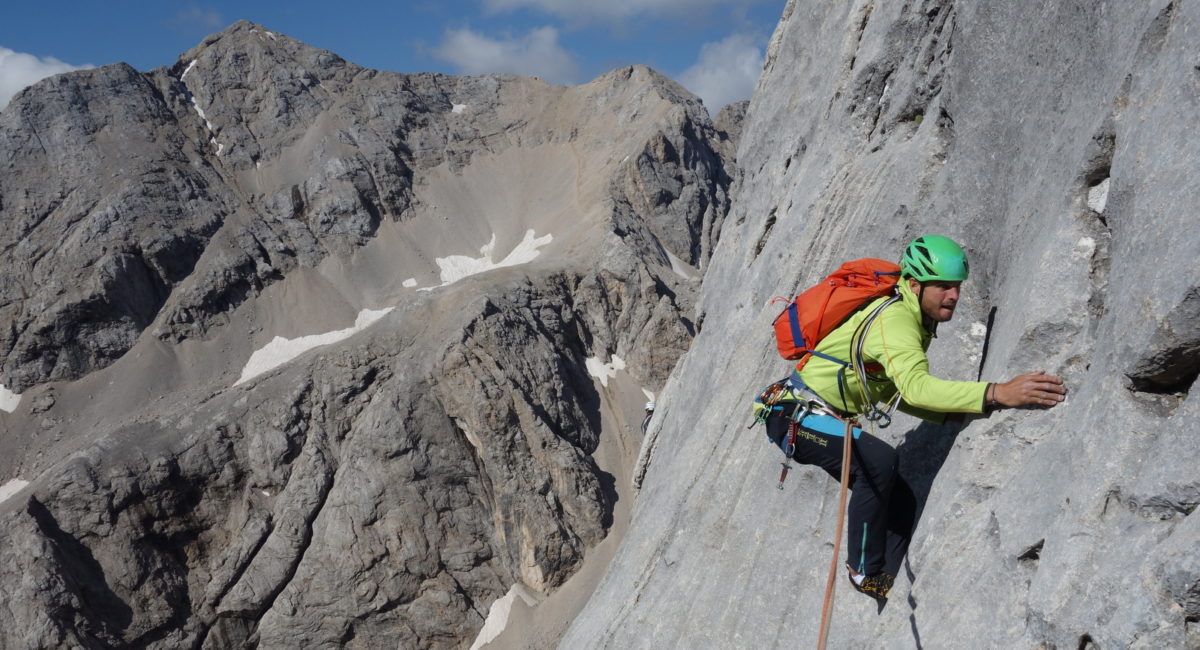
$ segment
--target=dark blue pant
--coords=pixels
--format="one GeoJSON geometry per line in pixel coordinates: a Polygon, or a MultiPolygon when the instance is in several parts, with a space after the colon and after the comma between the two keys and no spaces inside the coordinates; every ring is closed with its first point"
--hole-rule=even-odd
{"type": "MultiPolygon", "coordinates": [[[[850,483],[851,494],[848,507],[847,564],[858,572],[870,575],[883,571],[895,577],[907,550],[915,522],[916,500],[910,487],[898,471],[897,451],[887,443],[864,432],[856,433],[853,441],[850,483]]],[[[840,483],[845,425],[837,421],[838,427],[820,427],[827,430],[839,430],[836,435],[801,425],[792,458],[801,463],[819,466],[840,483]]],[[[766,421],[768,436],[779,445],[786,438],[790,417],[772,414],[766,421]]]]}

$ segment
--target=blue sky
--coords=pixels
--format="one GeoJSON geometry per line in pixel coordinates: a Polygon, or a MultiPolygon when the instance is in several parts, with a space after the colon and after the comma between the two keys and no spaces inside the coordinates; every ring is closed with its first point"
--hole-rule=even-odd
{"type": "Polygon", "coordinates": [[[143,0],[103,3],[94,1],[58,2],[14,2],[0,14],[0,108],[23,87],[47,75],[72,69],[124,61],[143,71],[171,63],[206,36],[244,18],[367,67],[402,72],[434,71],[460,75],[496,72],[535,75],[556,83],[583,83],[615,67],[645,63],[680,82],[702,97],[713,114],[727,102],[748,98],[758,74],[766,44],[786,2],[782,0],[470,0],[387,2],[360,1],[326,2],[306,0],[248,2],[143,0]]]}

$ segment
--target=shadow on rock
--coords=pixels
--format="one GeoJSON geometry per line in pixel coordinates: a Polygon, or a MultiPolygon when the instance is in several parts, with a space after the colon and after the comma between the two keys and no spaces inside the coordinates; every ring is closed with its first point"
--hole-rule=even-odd
{"type": "MultiPolygon", "coordinates": [[[[54,559],[60,567],[68,588],[78,596],[84,615],[100,628],[98,636],[111,641],[123,638],[120,632],[129,627],[133,619],[133,610],[109,586],[102,567],[89,548],[74,537],[61,529],[52,513],[38,499],[30,498],[27,511],[36,522],[41,533],[51,540],[54,548],[54,559]]],[[[70,610],[63,614],[71,615],[70,610]]]]}

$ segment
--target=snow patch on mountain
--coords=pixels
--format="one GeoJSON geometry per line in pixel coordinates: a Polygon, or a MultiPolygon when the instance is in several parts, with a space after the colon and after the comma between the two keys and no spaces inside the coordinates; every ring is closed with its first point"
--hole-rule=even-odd
{"type": "Polygon", "coordinates": [[[27,486],[30,482],[15,478],[14,478],[1,485],[0,486],[0,504],[27,486]]]}
{"type": "Polygon", "coordinates": [[[362,310],[358,315],[353,327],[322,334],[305,336],[293,339],[276,336],[270,343],[252,354],[235,385],[240,384],[258,375],[277,367],[314,348],[339,342],[366,328],[393,310],[393,307],[380,310],[362,310]]]}
{"type": "Polygon", "coordinates": [[[480,249],[481,257],[475,258],[467,256],[456,255],[434,259],[440,270],[441,286],[445,286],[470,276],[501,268],[513,266],[530,262],[540,254],[539,249],[553,241],[553,236],[549,234],[536,238],[534,230],[530,229],[525,232],[524,239],[502,260],[497,263],[494,259],[496,236],[494,232],[489,242],[480,249]]]}
{"type": "Polygon", "coordinates": [[[20,403],[21,395],[13,392],[0,383],[0,409],[10,413],[14,411],[20,403]]]}
{"type": "Polygon", "coordinates": [[[694,274],[690,269],[690,266],[668,250],[664,249],[671,264],[671,269],[675,274],[684,279],[689,280],[695,279],[698,274],[694,274]]]}
{"type": "Polygon", "coordinates": [[[515,583],[507,594],[494,602],[491,607],[487,619],[469,650],[477,650],[492,641],[502,633],[506,627],[515,600],[518,596],[530,607],[536,605],[537,601],[533,594],[522,583],[515,583]]]}
{"type": "Polygon", "coordinates": [[[205,113],[198,103],[194,95],[188,87],[185,79],[188,74],[196,65],[199,59],[193,59],[179,78],[187,90],[188,98],[193,108],[201,119],[212,136],[209,142],[216,147],[216,155],[220,157],[224,148],[224,144],[218,142],[215,137],[216,133],[214,126],[207,118],[205,113]]]}
{"type": "Polygon", "coordinates": [[[615,376],[617,372],[626,368],[626,364],[622,358],[616,355],[613,355],[610,362],[606,364],[595,357],[590,357],[585,361],[585,365],[589,374],[599,380],[602,386],[607,387],[609,379],[615,376]]]}
{"type": "Polygon", "coordinates": [[[1103,214],[1106,207],[1109,193],[1110,179],[1106,178],[1100,183],[1089,189],[1087,200],[1088,207],[1094,211],[1103,214]]]}

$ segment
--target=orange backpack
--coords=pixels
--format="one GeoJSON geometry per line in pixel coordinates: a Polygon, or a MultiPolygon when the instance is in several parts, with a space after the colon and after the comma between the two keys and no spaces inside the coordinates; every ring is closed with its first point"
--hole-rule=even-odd
{"type": "MultiPolygon", "coordinates": [[[[813,354],[847,366],[847,362],[815,352],[815,348],[823,338],[876,298],[893,295],[900,276],[900,267],[893,262],[872,258],[863,258],[845,263],[821,282],[796,296],[774,320],[775,338],[780,355],[786,360],[799,360],[796,369],[801,369],[813,354]]],[[[788,299],[777,298],[772,303],[788,299]]]]}

